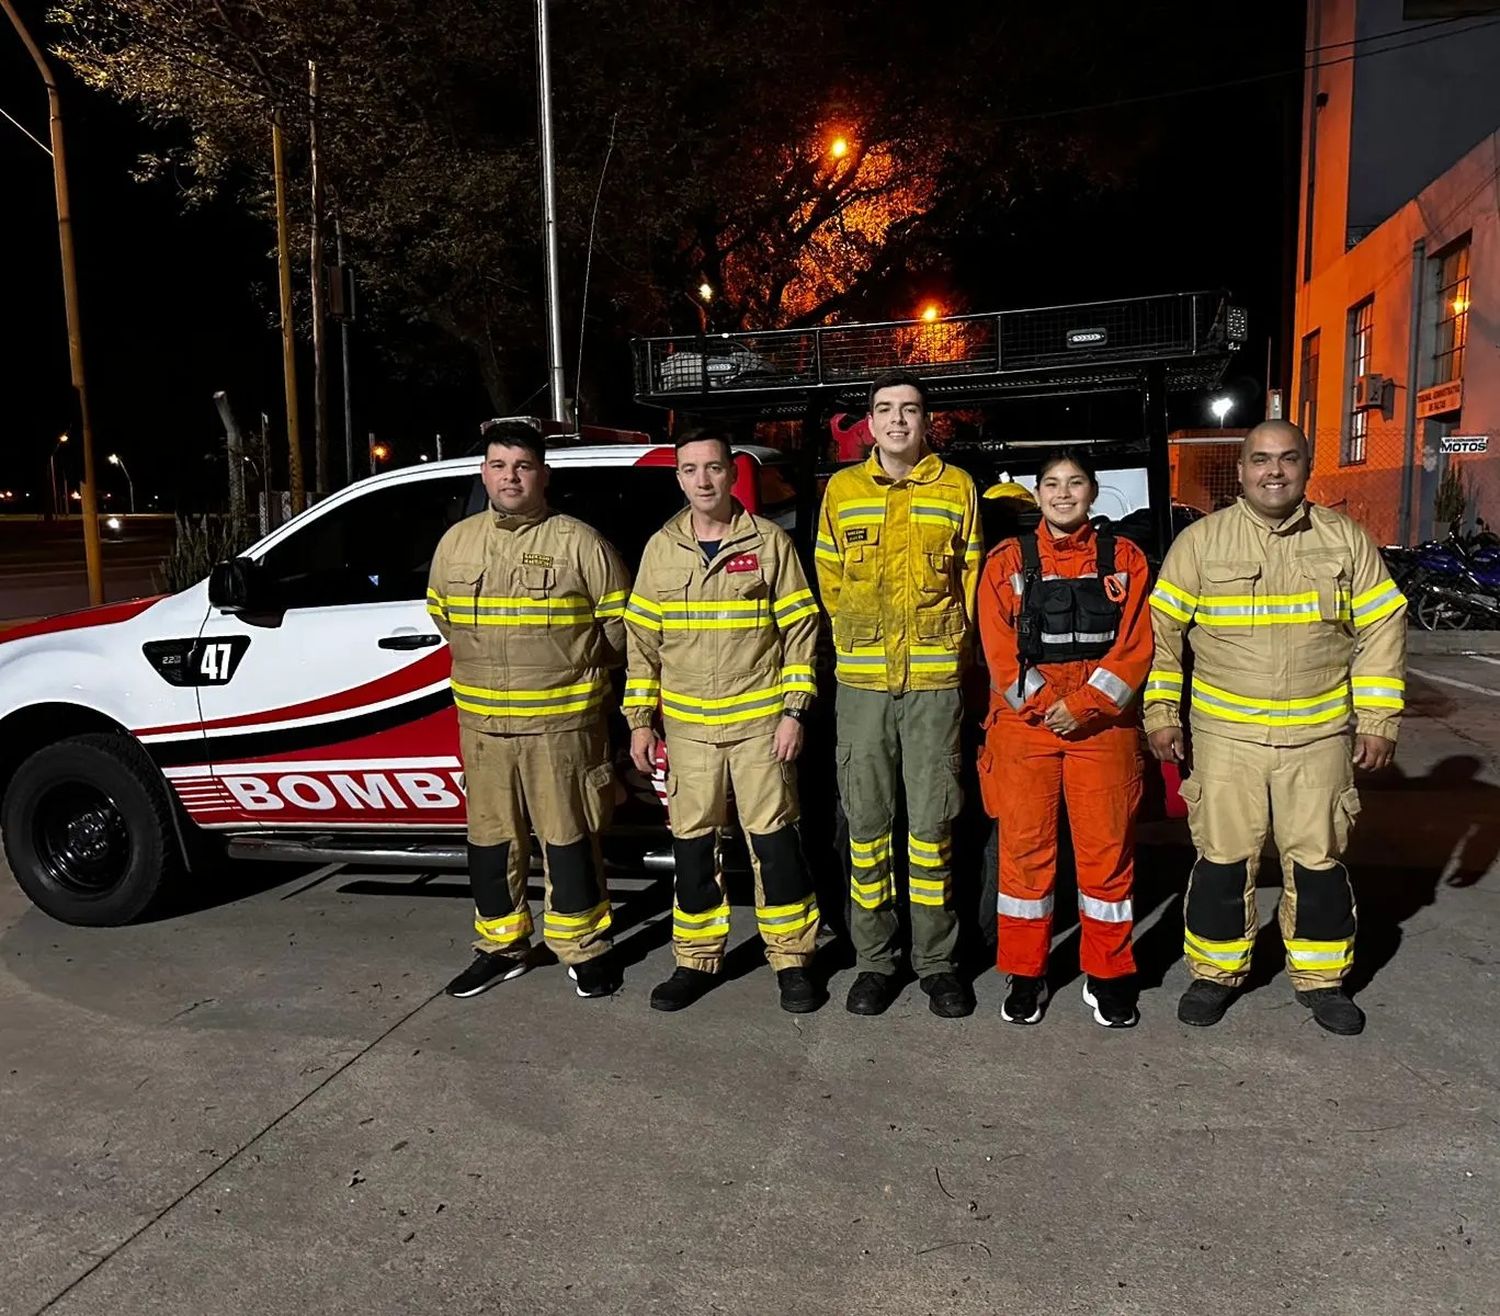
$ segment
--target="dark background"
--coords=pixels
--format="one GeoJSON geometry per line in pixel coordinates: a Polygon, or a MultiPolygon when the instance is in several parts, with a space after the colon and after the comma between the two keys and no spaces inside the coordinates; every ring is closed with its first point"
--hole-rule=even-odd
{"type": "MultiPolygon", "coordinates": [[[[1279,2],[1209,6],[1165,3],[1143,5],[1132,43],[1095,49],[1087,29],[1047,54],[1055,97],[1036,106],[1035,128],[1087,126],[1111,181],[1106,189],[1043,196],[1020,216],[978,215],[952,253],[953,280],[973,310],[1025,306],[1223,285],[1251,310],[1251,338],[1227,384],[1237,401],[1231,423],[1261,415],[1269,344],[1273,386],[1288,383],[1282,327],[1289,322],[1300,125],[1303,5],[1279,2]],[[1148,98],[1049,117],[1054,111],[1148,98]]],[[[268,412],[274,447],[283,411],[273,229],[226,201],[185,212],[171,180],[140,184],[130,177],[137,155],[166,133],[81,85],[54,61],[63,88],[91,398],[102,489],[123,505],[124,481],[103,457],[116,450],[127,460],[142,509],[214,506],[223,497],[222,432],[210,395],[226,388],[248,424],[268,412]]],[[[50,161],[14,127],[0,120],[7,330],[0,435],[0,483],[44,500],[47,456],[72,413],[50,161]]],[[[368,429],[393,445],[396,463],[415,461],[442,431],[450,455],[490,410],[484,391],[459,363],[458,383],[440,388],[407,380],[356,330],[353,380],[359,453],[368,429]]],[[[0,26],[0,105],[46,141],[46,99],[39,77],[8,25],[0,26]]],[[[665,417],[630,405],[627,361],[619,344],[592,362],[619,387],[601,389],[612,410],[599,421],[660,428],[665,417]]],[[[1177,401],[1174,424],[1211,424],[1204,398],[1177,401]]],[[[331,385],[333,468],[341,470],[342,426],[336,374],[331,385]]],[[[38,38],[47,41],[41,3],[20,5],[38,38]]],[[[310,351],[302,344],[300,367],[305,406],[311,380],[310,351]]],[[[519,410],[545,410],[544,393],[519,410]]],[[[941,95],[941,69],[927,73],[941,95]]]]}

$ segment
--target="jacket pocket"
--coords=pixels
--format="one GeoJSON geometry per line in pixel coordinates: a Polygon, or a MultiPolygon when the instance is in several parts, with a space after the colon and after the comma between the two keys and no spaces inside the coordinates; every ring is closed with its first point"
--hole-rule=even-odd
{"type": "Polygon", "coordinates": [[[479,611],[479,602],[484,592],[485,566],[481,563],[460,563],[449,564],[443,579],[444,600],[443,604],[449,627],[449,644],[454,663],[472,663],[484,658],[484,635],[490,628],[482,625],[484,618],[479,611]]]}
{"type": "Polygon", "coordinates": [[[982,807],[988,817],[998,820],[1000,816],[1000,804],[1002,789],[994,753],[989,747],[980,749],[977,765],[977,769],[982,807]]]}
{"type": "Polygon", "coordinates": [[[608,826],[613,813],[615,780],[612,764],[605,762],[581,772],[580,790],[586,828],[592,834],[597,834],[608,826]]]}
{"type": "Polygon", "coordinates": [[[1247,629],[1256,624],[1256,607],[1262,602],[1264,590],[1260,582],[1262,569],[1260,562],[1221,560],[1202,563],[1201,571],[1202,585],[1195,619],[1199,624],[1222,629],[1247,629]]]}
{"type": "Polygon", "coordinates": [[[836,649],[848,653],[857,647],[874,645],[880,642],[882,635],[880,620],[877,616],[851,615],[842,609],[833,619],[833,632],[836,649]]]}
{"type": "Polygon", "coordinates": [[[924,612],[919,612],[914,621],[914,632],[918,640],[941,643],[951,650],[961,648],[967,629],[965,619],[954,603],[949,603],[945,608],[924,612]]]}
{"type": "Polygon", "coordinates": [[[1334,623],[1351,620],[1350,585],[1352,578],[1352,564],[1334,554],[1301,556],[1296,559],[1296,565],[1302,578],[1311,584],[1317,595],[1318,619],[1323,622],[1334,623]]]}

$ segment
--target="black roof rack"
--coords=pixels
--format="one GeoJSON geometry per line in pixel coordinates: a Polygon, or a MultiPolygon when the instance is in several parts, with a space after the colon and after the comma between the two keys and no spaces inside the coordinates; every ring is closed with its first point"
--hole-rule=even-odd
{"type": "Polygon", "coordinates": [[[815,405],[862,407],[869,383],[885,370],[908,369],[924,380],[932,408],[974,407],[1005,398],[1127,391],[1140,388],[1152,369],[1162,370],[1169,391],[1211,389],[1219,384],[1230,356],[1246,340],[1246,314],[1219,290],[885,323],[839,324],[798,329],[636,338],[633,343],[636,400],[642,404],[736,417],[764,419],[804,416],[815,405]]]}

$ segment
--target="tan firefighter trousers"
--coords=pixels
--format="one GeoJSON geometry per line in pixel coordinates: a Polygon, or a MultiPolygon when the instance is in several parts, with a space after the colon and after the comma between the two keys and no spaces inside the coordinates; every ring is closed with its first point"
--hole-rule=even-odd
{"type": "Polygon", "coordinates": [[[729,932],[730,916],[716,834],[727,822],[730,791],[752,861],[757,922],[772,969],[806,966],[813,956],[819,923],[818,907],[796,826],[799,812],[794,763],[780,764],[774,757],[774,735],[769,733],[721,745],[687,739],[669,732],[667,737],[669,810],[675,862],[673,939],[677,965],[715,973],[721,969],[729,932]]]}
{"type": "Polygon", "coordinates": [[[563,964],[580,964],[609,950],[610,909],[598,839],[608,823],[614,803],[614,779],[603,725],[539,734],[491,734],[460,726],[467,804],[469,869],[475,907],[476,950],[520,956],[528,946],[534,928],[527,893],[533,831],[541,845],[544,868],[543,937],[563,964]]]}
{"type": "Polygon", "coordinates": [[[1244,983],[1258,929],[1255,888],[1263,844],[1271,836],[1281,857],[1283,884],[1279,915],[1289,978],[1296,991],[1338,986],[1351,967],[1356,926],[1355,905],[1349,873],[1341,861],[1360,805],[1353,778],[1351,739],[1344,734],[1297,746],[1277,747],[1213,736],[1194,728],[1192,773],[1181,785],[1197,856],[1184,902],[1185,952],[1192,975],[1234,987],[1244,983]]]}

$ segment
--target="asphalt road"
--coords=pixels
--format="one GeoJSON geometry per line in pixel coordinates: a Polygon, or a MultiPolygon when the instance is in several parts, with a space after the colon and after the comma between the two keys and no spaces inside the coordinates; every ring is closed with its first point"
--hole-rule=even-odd
{"type": "MultiPolygon", "coordinates": [[[[0,621],[50,615],[89,606],[81,524],[76,520],[60,523],[0,518],[0,621]]],[[[170,519],[143,518],[128,521],[122,539],[106,539],[102,546],[106,602],[111,602],[163,591],[158,570],[172,543],[173,525],[170,519]]]]}
{"type": "Polygon", "coordinates": [[[441,996],[442,983],[468,960],[468,902],[458,880],[334,870],[213,869],[194,879],[199,908],[128,929],[73,930],[38,915],[9,882],[0,888],[0,1313],[594,1312],[1115,1314],[1278,1311],[1379,1316],[1496,1312],[1500,1272],[1500,978],[1500,663],[1457,655],[1415,656],[1399,769],[1366,785],[1353,865],[1362,904],[1355,984],[1371,1023],[1362,1038],[1332,1038],[1291,1000],[1273,924],[1258,944],[1252,989],[1215,1030],[1177,1024],[1183,835],[1167,826],[1141,852],[1142,1026],[1124,1034],[1096,1028],[1080,1005],[1073,931],[1060,929],[1051,1012],[1035,1030],[1002,1023],[996,974],[979,977],[980,1012],[962,1022],[936,1020],[912,989],[884,1019],[855,1019],[840,1007],[851,972],[832,952],[834,1002],[812,1017],[782,1015],[746,909],[736,909],[730,981],[683,1015],[653,1014],[645,997],[669,968],[668,916],[659,887],[616,892],[627,987],[611,1001],[579,1001],[553,965],[464,1003],[441,996]]]}

